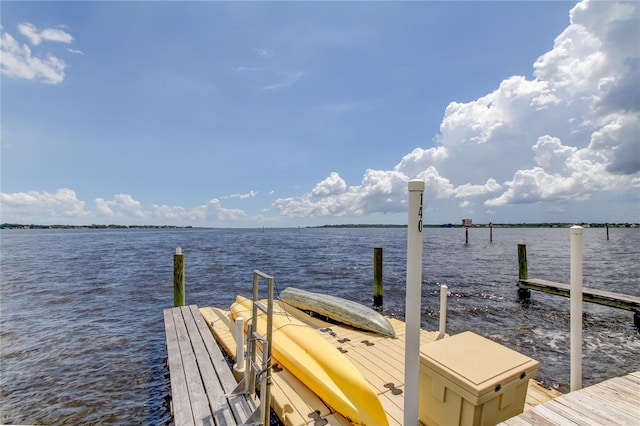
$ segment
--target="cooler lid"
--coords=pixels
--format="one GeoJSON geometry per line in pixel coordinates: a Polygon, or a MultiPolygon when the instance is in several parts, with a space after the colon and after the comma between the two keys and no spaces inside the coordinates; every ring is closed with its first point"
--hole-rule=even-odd
{"type": "Polygon", "coordinates": [[[538,366],[538,362],[524,355],[474,333],[467,331],[438,341],[423,345],[421,349],[421,363],[476,395],[482,394],[500,384],[505,384],[522,373],[538,366]]]}

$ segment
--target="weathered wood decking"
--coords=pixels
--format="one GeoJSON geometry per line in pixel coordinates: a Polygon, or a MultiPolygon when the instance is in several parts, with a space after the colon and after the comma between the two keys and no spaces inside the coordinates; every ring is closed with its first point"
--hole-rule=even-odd
{"type": "Polygon", "coordinates": [[[507,420],[500,424],[506,426],[555,425],[588,425],[592,426],[603,425],[640,425],[640,371],[621,377],[613,378],[589,387],[569,393],[537,406],[517,416],[507,420]]]}
{"type": "Polygon", "coordinates": [[[164,317],[168,359],[172,396],[172,412],[176,426],[191,425],[232,425],[241,424],[250,416],[254,404],[245,396],[226,397],[236,386],[236,382],[230,369],[196,305],[164,309],[164,317]]]}
{"type": "MultiPolygon", "coordinates": [[[[628,310],[634,313],[634,322],[636,327],[640,328],[640,297],[583,287],[583,300],[589,302],[596,303],[602,305],[628,310]]],[[[540,291],[546,293],[570,297],[571,285],[540,279],[518,279],[517,284],[518,288],[528,290],[540,291]]]]}

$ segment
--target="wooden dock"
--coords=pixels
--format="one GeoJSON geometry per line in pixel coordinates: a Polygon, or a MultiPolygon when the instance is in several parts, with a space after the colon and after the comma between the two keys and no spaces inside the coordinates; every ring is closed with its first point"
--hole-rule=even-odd
{"type": "MultiPolygon", "coordinates": [[[[399,426],[403,425],[404,391],[404,353],[405,323],[391,317],[390,321],[396,332],[396,338],[391,338],[341,325],[327,323],[319,318],[309,316],[289,306],[287,311],[309,325],[343,353],[360,371],[376,392],[385,411],[391,426],[399,426]]],[[[276,363],[274,367],[271,406],[276,414],[284,424],[294,426],[321,424],[332,426],[351,426],[350,422],[329,407],[292,374],[276,363]]],[[[236,348],[233,320],[228,310],[211,307],[199,308],[219,344],[229,354],[235,354],[236,348]]],[[[546,389],[536,381],[530,379],[524,409],[526,410],[560,395],[558,391],[546,389]]],[[[438,332],[421,330],[420,339],[423,346],[437,339],[438,332]]]]}
{"type": "Polygon", "coordinates": [[[191,425],[232,425],[243,424],[250,416],[255,406],[254,402],[246,396],[227,396],[237,386],[231,370],[198,309],[195,305],[164,309],[164,317],[169,370],[172,395],[171,408],[176,426],[191,425]]]}
{"type": "Polygon", "coordinates": [[[602,425],[640,425],[640,371],[621,377],[613,378],[589,387],[569,393],[537,406],[519,415],[505,421],[500,425],[509,426],[552,425],[589,425],[593,426],[602,425]]]}
{"type": "MultiPolygon", "coordinates": [[[[640,297],[583,287],[582,291],[584,301],[626,310],[630,311],[634,313],[634,323],[640,330],[640,297]]],[[[517,282],[518,288],[524,290],[533,290],[566,297],[570,297],[571,285],[540,279],[519,279],[517,282]]]]}

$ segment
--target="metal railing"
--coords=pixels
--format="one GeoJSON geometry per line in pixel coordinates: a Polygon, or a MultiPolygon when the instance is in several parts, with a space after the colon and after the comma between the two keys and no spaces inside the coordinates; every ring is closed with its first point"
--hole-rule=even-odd
{"type": "MultiPolygon", "coordinates": [[[[256,389],[256,381],[260,382],[260,403],[247,420],[245,424],[257,424],[270,425],[270,388],[272,384],[272,348],[274,284],[274,278],[258,270],[253,270],[252,315],[247,334],[247,352],[245,372],[243,378],[232,394],[253,394],[256,389]],[[257,327],[259,311],[267,316],[267,322],[265,332],[266,336],[258,332],[257,327]],[[259,298],[260,280],[267,280],[267,306],[259,298]],[[259,365],[257,361],[258,343],[262,346],[262,360],[259,365]]],[[[240,346],[244,342],[235,342],[240,346]]]]}

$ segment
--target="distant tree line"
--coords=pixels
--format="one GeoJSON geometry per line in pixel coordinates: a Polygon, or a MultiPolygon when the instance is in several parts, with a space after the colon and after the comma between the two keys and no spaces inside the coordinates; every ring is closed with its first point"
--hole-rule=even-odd
{"type": "MultiPolygon", "coordinates": [[[[155,225],[121,225],[111,224],[107,225],[103,224],[81,225],[57,225],[21,224],[4,223],[0,225],[0,229],[190,229],[194,226],[155,225]]],[[[526,223],[474,224],[470,227],[479,228],[492,226],[498,228],[566,228],[575,225],[580,225],[584,227],[603,227],[608,226],[614,228],[630,228],[640,226],[638,223],[581,223],[526,223]]],[[[307,228],[406,228],[408,225],[394,224],[341,224],[335,225],[308,226],[307,228]]],[[[460,223],[454,224],[449,223],[447,224],[424,224],[425,228],[461,228],[464,226],[460,223]]]]}
{"type": "Polygon", "coordinates": [[[188,228],[192,228],[192,226],[155,225],[120,225],[112,224],[106,225],[102,224],[82,225],[61,225],[57,224],[53,225],[23,224],[18,224],[4,223],[0,225],[0,229],[167,229],[188,228]]]}

